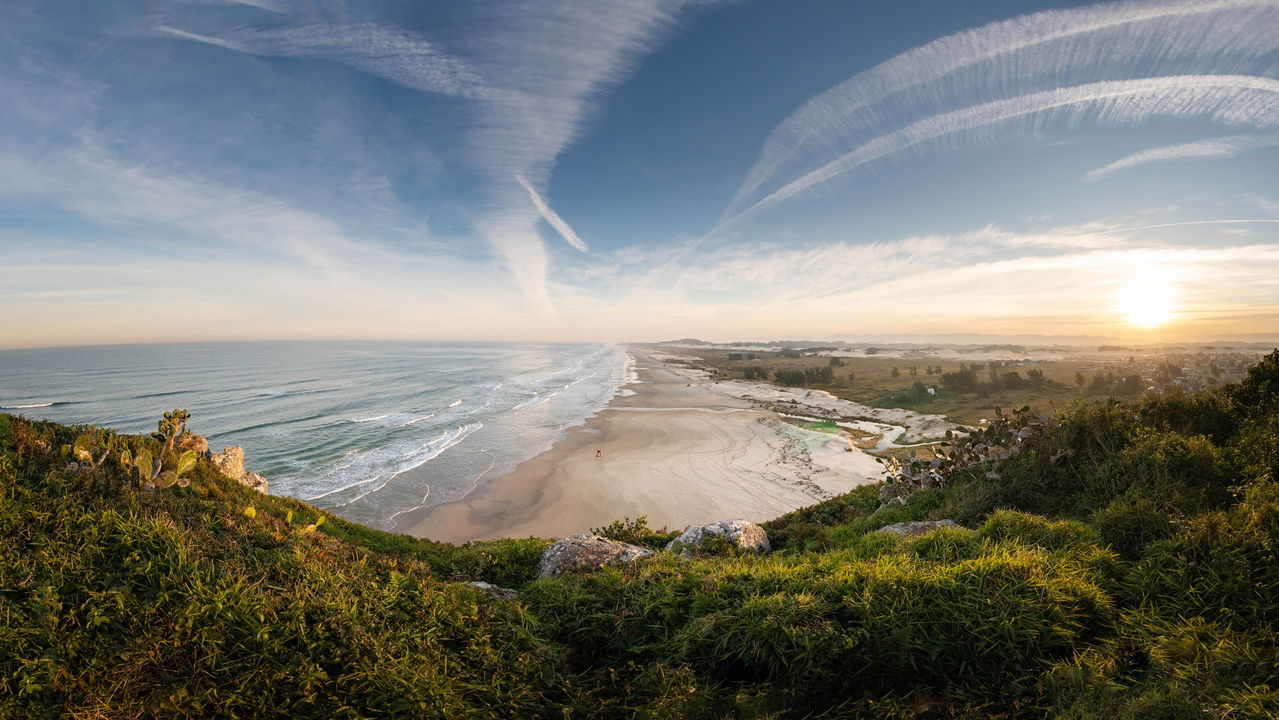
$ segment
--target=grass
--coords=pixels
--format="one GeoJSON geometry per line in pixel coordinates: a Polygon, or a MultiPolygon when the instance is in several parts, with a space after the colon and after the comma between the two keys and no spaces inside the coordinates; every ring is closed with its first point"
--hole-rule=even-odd
{"type": "MultiPolygon", "coordinates": [[[[492,718],[1267,718],[1279,715],[1279,355],[1276,351],[1239,383],[1205,396],[1163,395],[1132,404],[1076,401],[993,477],[974,470],[900,504],[880,506],[877,487],[865,487],[767,523],[774,554],[703,553],[689,559],[662,552],[635,563],[534,581],[532,573],[547,540],[515,539],[456,546],[371,530],[290,499],[260,495],[222,477],[201,460],[188,486],[145,492],[127,470],[109,459],[87,470],[67,466],[76,441],[95,449],[161,452],[155,440],[0,415],[0,717],[492,718]],[[909,539],[877,531],[899,520],[954,518],[964,525],[909,539]],[[522,591],[516,602],[497,600],[465,583],[482,579],[522,591]]],[[[674,533],[650,530],[642,517],[598,529],[616,538],[660,548],[674,533]]]]}

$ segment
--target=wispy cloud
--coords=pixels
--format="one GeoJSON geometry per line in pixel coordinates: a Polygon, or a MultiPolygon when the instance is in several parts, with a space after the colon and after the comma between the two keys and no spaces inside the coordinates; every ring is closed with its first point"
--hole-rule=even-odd
{"type": "Polygon", "coordinates": [[[464,61],[445,52],[435,43],[397,27],[372,22],[287,25],[273,28],[241,28],[215,33],[200,33],[171,26],[162,14],[156,14],[139,33],[198,42],[252,55],[336,62],[412,89],[453,95],[470,96],[482,93],[486,87],[483,77],[464,61]]]}
{"type": "Polygon", "coordinates": [[[412,89],[462,97],[472,102],[462,119],[466,170],[485,179],[482,205],[474,215],[474,227],[498,254],[504,267],[533,301],[550,308],[546,285],[547,254],[535,226],[542,217],[572,246],[585,252],[587,246],[543,200],[537,188],[545,184],[558,157],[574,142],[592,116],[601,93],[622,79],[677,26],[680,18],[689,8],[710,4],[702,0],[567,0],[554,3],[514,3],[495,6],[472,4],[463,14],[473,31],[451,38],[449,53],[437,42],[389,25],[364,22],[295,23],[285,20],[272,27],[238,27],[204,30],[177,27],[162,13],[155,14],[147,32],[213,45],[253,55],[335,62],[412,89]]]}
{"type": "Polygon", "coordinates": [[[1207,119],[1227,124],[1279,129],[1279,80],[1250,76],[1207,76],[1191,75],[1102,82],[1050,90],[977,105],[925,118],[889,133],[872,138],[860,146],[796,178],[737,213],[737,217],[778,204],[868,164],[908,150],[927,152],[929,142],[948,139],[954,143],[972,143],[1032,132],[1038,124],[1036,116],[1055,112],[1055,119],[1070,126],[1088,119],[1107,126],[1131,126],[1157,116],[1207,119]]]}
{"type": "Polygon", "coordinates": [[[1248,151],[1269,147],[1279,146],[1279,137],[1244,134],[1163,146],[1134,153],[1085,174],[1082,179],[1086,182],[1096,182],[1118,171],[1146,164],[1187,159],[1207,159],[1230,158],[1248,151]]]}
{"type": "MultiPolygon", "coordinates": [[[[1067,10],[1052,10],[1001,21],[939,39],[899,55],[848,80],[805,103],[772,131],[721,220],[733,218],[749,208],[766,207],[865,163],[857,158],[885,158],[896,150],[878,150],[908,126],[918,132],[943,120],[950,124],[947,134],[956,134],[991,123],[990,109],[1020,115],[1102,99],[1083,92],[1074,102],[1061,95],[1062,85],[1099,90],[1114,82],[1131,81],[1134,89],[1147,81],[1148,92],[1123,94],[1129,99],[1092,108],[1097,113],[1086,118],[1075,112],[1021,127],[1042,130],[1048,120],[1063,125],[1094,119],[1106,124],[1109,111],[1123,111],[1127,121],[1162,114],[1164,97],[1150,71],[1156,67],[1159,75],[1265,75],[1279,46],[1279,6],[1272,0],[1187,0],[1179,2],[1120,2],[1067,10]]],[[[1232,113],[1230,107],[1210,106],[1217,98],[1202,96],[1199,107],[1217,122],[1252,127],[1245,113],[1232,113]]],[[[1183,98],[1177,113],[1199,115],[1183,98]]],[[[1185,85],[1169,82],[1166,89],[1179,93],[1185,85]]],[[[977,142],[989,137],[979,133],[963,142],[977,142]]]]}
{"type": "Polygon", "coordinates": [[[1165,237],[1111,220],[1025,232],[990,226],[959,233],[914,236],[873,242],[839,241],[800,247],[749,245],[692,249],[679,267],[659,266],[657,251],[630,250],[600,257],[602,268],[589,279],[605,284],[617,297],[598,313],[598,293],[575,294],[573,319],[602,326],[622,324],[663,336],[692,324],[715,328],[716,337],[773,337],[781,326],[793,335],[825,336],[838,332],[891,332],[907,326],[926,332],[1020,332],[1037,325],[1057,331],[1126,335],[1130,332],[1117,300],[1128,286],[1153,273],[1175,287],[1179,312],[1174,333],[1247,328],[1263,321],[1276,299],[1271,275],[1279,270],[1279,252],[1273,225],[1253,224],[1258,236],[1235,244],[1168,247],[1165,237]],[[616,311],[619,307],[648,307],[644,316],[616,311]]]}
{"type": "Polygon", "coordinates": [[[521,175],[514,176],[520,184],[528,193],[530,199],[540,215],[548,224],[552,226],[569,245],[582,252],[589,252],[589,247],[578,235],[569,224],[560,217],[528,181],[521,175]]]}

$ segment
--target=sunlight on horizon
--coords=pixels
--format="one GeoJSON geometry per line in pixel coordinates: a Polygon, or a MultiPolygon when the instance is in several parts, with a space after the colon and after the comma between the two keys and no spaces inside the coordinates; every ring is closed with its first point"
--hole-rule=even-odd
{"type": "Polygon", "coordinates": [[[1147,271],[1131,279],[1119,291],[1119,309],[1129,324],[1142,328],[1151,329],[1165,325],[1174,318],[1176,305],[1174,284],[1166,275],[1158,271],[1147,271]]]}

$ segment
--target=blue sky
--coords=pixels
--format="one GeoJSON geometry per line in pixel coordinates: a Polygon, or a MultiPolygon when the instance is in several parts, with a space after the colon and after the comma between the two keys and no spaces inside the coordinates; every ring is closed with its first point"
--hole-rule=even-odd
{"type": "Polygon", "coordinates": [[[368,2],[257,0],[80,3],[6,2],[0,11],[0,217],[0,347],[176,340],[339,338],[649,340],[688,336],[728,339],[849,334],[986,332],[1101,335],[1150,341],[1279,331],[1279,3],[1269,0],[1098,3],[576,0],[536,2],[368,2]]]}

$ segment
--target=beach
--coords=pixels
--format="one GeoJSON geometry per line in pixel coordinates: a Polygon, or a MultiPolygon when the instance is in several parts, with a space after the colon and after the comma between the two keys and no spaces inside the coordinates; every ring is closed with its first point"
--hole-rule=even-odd
{"type": "Polygon", "coordinates": [[[853,447],[844,434],[815,432],[784,421],[781,415],[758,401],[725,392],[715,382],[666,363],[641,349],[629,348],[639,382],[629,384],[604,410],[568,431],[550,449],[522,463],[508,474],[483,482],[464,499],[427,508],[402,525],[411,535],[454,543],[504,537],[559,537],[588,531],[621,518],[647,516],[651,527],[681,529],[690,525],[732,518],[763,521],[881,479],[881,467],[871,456],[853,447]]]}

